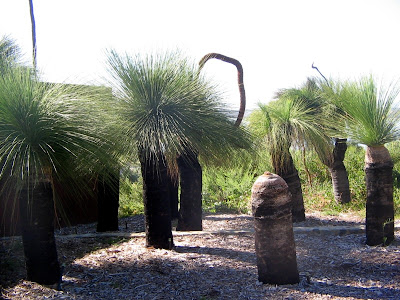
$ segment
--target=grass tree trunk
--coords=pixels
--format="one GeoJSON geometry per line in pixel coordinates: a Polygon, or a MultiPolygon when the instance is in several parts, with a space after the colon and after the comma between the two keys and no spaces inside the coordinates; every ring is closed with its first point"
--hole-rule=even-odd
{"type": "MultiPolygon", "coordinates": [[[[287,149],[284,155],[285,159],[280,158],[275,160],[273,154],[273,162],[275,173],[282,177],[286,182],[288,186],[291,196],[292,216],[293,222],[301,222],[305,220],[305,213],[304,202],[301,183],[299,175],[297,170],[295,166],[291,155],[289,149],[287,149]]],[[[280,156],[281,154],[276,155],[280,156]]]]}
{"type": "Polygon", "coordinates": [[[180,185],[181,189],[180,198],[180,206],[177,230],[180,231],[202,231],[202,169],[198,159],[198,154],[188,150],[187,153],[178,157],[178,164],[180,176],[180,185]]]}
{"type": "Polygon", "coordinates": [[[351,199],[350,192],[348,176],[347,171],[343,162],[345,157],[345,153],[347,149],[346,139],[340,139],[336,138],[335,141],[335,146],[333,152],[333,159],[331,163],[328,167],[332,180],[333,190],[335,199],[337,203],[349,203],[351,199]]]}
{"type": "Polygon", "coordinates": [[[115,168],[115,170],[112,170],[108,175],[106,179],[104,176],[99,176],[99,179],[97,183],[97,193],[98,215],[97,232],[114,231],[118,231],[118,219],[119,197],[119,168],[115,168]]]}
{"type": "Polygon", "coordinates": [[[178,178],[174,178],[174,176],[169,175],[168,177],[169,181],[168,183],[170,200],[171,214],[171,218],[174,219],[178,219],[179,215],[179,195],[178,190],[179,184],[179,180],[178,178]]]}
{"type": "Polygon", "coordinates": [[[257,179],[252,188],[252,210],[254,218],[255,234],[255,243],[259,281],[272,284],[291,284],[299,282],[299,275],[297,265],[295,244],[291,212],[291,202],[287,184],[282,178],[275,174],[266,172],[257,179]]]}
{"type": "Polygon", "coordinates": [[[165,164],[165,159],[162,154],[154,155],[147,155],[144,151],[140,151],[140,157],[141,169],[143,180],[143,195],[145,218],[146,246],[150,247],[166,249],[172,249],[173,245],[170,202],[169,193],[167,168],[165,164]]]}
{"type": "Polygon", "coordinates": [[[39,179],[35,183],[34,176],[31,176],[28,184],[25,184],[19,194],[20,215],[22,226],[22,237],[27,275],[27,279],[41,284],[50,285],[58,284],[61,279],[61,272],[58,258],[54,233],[54,205],[52,184],[49,176],[41,174],[39,179]]]}
{"type": "Polygon", "coordinates": [[[392,175],[393,163],[388,150],[383,146],[377,147],[367,147],[365,157],[365,168],[367,193],[366,214],[366,243],[371,246],[376,245],[386,245],[393,241],[394,237],[394,214],[393,191],[393,180],[392,175]]]}

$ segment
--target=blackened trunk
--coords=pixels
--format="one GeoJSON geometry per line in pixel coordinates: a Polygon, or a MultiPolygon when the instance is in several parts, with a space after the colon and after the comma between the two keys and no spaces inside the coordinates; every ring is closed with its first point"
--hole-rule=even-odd
{"type": "Polygon", "coordinates": [[[351,199],[348,176],[347,171],[343,162],[345,157],[345,153],[347,149],[346,139],[341,139],[335,138],[335,146],[333,152],[333,159],[328,168],[331,175],[332,182],[334,195],[336,202],[341,204],[345,203],[349,203],[351,199]]]}
{"type": "Polygon", "coordinates": [[[54,234],[54,204],[51,180],[44,175],[40,175],[40,179],[35,182],[32,177],[29,183],[24,185],[19,194],[20,215],[22,227],[22,236],[27,274],[27,279],[41,284],[50,285],[58,284],[61,280],[61,273],[58,259],[54,234]]]}
{"type": "Polygon", "coordinates": [[[179,196],[178,189],[179,185],[178,178],[174,178],[173,176],[169,175],[168,177],[169,181],[168,183],[170,200],[171,216],[172,219],[178,219],[179,215],[179,196]]]}
{"type": "Polygon", "coordinates": [[[287,149],[286,153],[278,158],[278,156],[274,157],[273,155],[273,162],[275,173],[283,178],[286,182],[288,186],[291,196],[292,214],[292,218],[293,222],[301,222],[305,220],[305,214],[304,203],[300,178],[297,170],[295,166],[291,155],[289,149],[287,149]],[[281,158],[284,157],[284,159],[281,158]]]}
{"type": "Polygon", "coordinates": [[[146,246],[150,247],[166,249],[172,249],[173,245],[170,202],[168,186],[168,179],[167,168],[165,164],[165,158],[162,154],[154,155],[147,155],[144,151],[140,151],[140,156],[141,168],[143,180],[143,196],[145,216],[146,246]]]}
{"type": "Polygon", "coordinates": [[[180,176],[180,186],[181,190],[180,197],[180,207],[177,231],[202,231],[202,169],[198,159],[198,154],[188,150],[186,153],[178,158],[178,164],[180,176]]]}
{"type": "Polygon", "coordinates": [[[383,146],[379,147],[367,147],[365,158],[365,165],[367,196],[366,211],[366,243],[371,246],[378,245],[386,245],[390,243],[394,240],[394,214],[393,191],[393,181],[392,174],[393,164],[388,150],[383,146]]]}
{"type": "Polygon", "coordinates": [[[302,192],[302,188],[300,178],[297,170],[296,167],[294,172],[290,174],[282,174],[282,178],[285,180],[288,185],[291,196],[292,212],[292,216],[293,222],[301,222],[305,220],[305,214],[304,201],[302,192]]]}
{"type": "Polygon", "coordinates": [[[114,231],[118,231],[118,219],[119,197],[119,169],[117,168],[111,171],[105,176],[99,176],[97,184],[97,195],[98,215],[97,232],[114,231]]]}

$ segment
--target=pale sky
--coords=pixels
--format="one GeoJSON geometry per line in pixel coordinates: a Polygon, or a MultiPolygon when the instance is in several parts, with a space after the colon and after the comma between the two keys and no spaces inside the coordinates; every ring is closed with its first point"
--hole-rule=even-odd
{"type": "MultiPolygon", "coordinates": [[[[310,76],[319,76],[311,67],[313,62],[326,77],[352,79],[372,73],[390,80],[400,78],[400,0],[266,0],[262,1],[210,0],[197,1],[179,0],[103,0],[33,0],[36,21],[37,43],[37,63],[44,79],[52,82],[97,83],[105,76],[105,49],[110,48],[129,53],[180,49],[195,61],[199,61],[202,56],[210,52],[217,52],[237,59],[242,63],[248,108],[255,108],[258,102],[265,103],[271,100],[275,92],[282,88],[298,87],[310,76]]],[[[14,38],[21,47],[27,61],[31,61],[32,41],[28,0],[0,0],[0,37],[6,35],[14,38]]],[[[210,60],[203,70],[221,85],[222,90],[226,91],[225,99],[234,110],[239,107],[236,68],[232,65],[216,60],[210,60]]]]}

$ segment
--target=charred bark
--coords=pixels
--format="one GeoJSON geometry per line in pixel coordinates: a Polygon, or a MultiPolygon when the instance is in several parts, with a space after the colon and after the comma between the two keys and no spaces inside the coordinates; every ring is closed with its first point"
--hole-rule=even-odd
{"type": "Polygon", "coordinates": [[[272,161],[274,168],[274,172],[285,180],[288,186],[289,191],[291,195],[291,200],[292,218],[293,222],[301,222],[305,220],[305,213],[304,202],[301,183],[299,175],[297,170],[295,166],[291,154],[288,148],[284,153],[282,152],[276,155],[272,155],[272,161]]]}
{"type": "Polygon", "coordinates": [[[297,169],[293,173],[289,174],[282,174],[282,178],[285,180],[288,185],[290,194],[291,194],[292,216],[293,222],[301,222],[305,220],[305,214],[304,201],[302,192],[302,188],[300,178],[297,169]]]}
{"type": "Polygon", "coordinates": [[[180,176],[180,186],[181,190],[180,197],[180,206],[177,231],[202,231],[202,169],[198,159],[198,154],[188,150],[185,154],[181,155],[178,159],[178,164],[180,176]]]}
{"type": "Polygon", "coordinates": [[[168,184],[170,201],[171,215],[171,219],[178,219],[179,215],[179,192],[178,194],[179,183],[177,177],[176,180],[173,176],[169,175],[168,178],[168,184]]]}
{"type": "Polygon", "coordinates": [[[393,191],[393,179],[392,174],[393,164],[388,150],[383,146],[379,147],[367,147],[365,158],[365,168],[367,193],[366,212],[366,244],[371,246],[378,245],[389,245],[394,239],[394,214],[393,191]]]}
{"type": "Polygon", "coordinates": [[[154,155],[150,154],[146,154],[143,150],[139,152],[143,182],[143,196],[145,216],[146,246],[150,247],[166,249],[172,249],[173,245],[170,202],[168,186],[168,176],[165,158],[163,154],[154,155]]]}
{"type": "Polygon", "coordinates": [[[341,139],[335,138],[335,146],[333,151],[332,160],[328,167],[331,176],[333,188],[334,196],[337,203],[349,203],[351,200],[350,190],[348,176],[347,171],[343,162],[344,160],[347,147],[346,139],[341,139]]]}
{"type": "Polygon", "coordinates": [[[22,238],[24,250],[27,279],[41,284],[50,285],[58,284],[61,280],[61,272],[58,258],[54,233],[54,205],[52,185],[50,179],[44,175],[40,175],[40,179],[36,181],[31,177],[29,183],[25,184],[19,194],[19,199],[20,215],[22,230],[22,238]]]}
{"type": "Polygon", "coordinates": [[[98,215],[97,232],[114,231],[118,231],[118,219],[119,197],[119,169],[117,168],[105,176],[99,176],[97,184],[97,193],[98,215]]]}

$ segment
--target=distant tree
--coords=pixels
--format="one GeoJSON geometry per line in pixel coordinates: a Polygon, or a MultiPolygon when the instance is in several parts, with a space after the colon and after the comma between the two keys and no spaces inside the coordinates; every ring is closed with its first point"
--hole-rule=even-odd
{"type": "MultiPolygon", "coordinates": [[[[347,172],[344,163],[345,154],[347,147],[346,139],[342,139],[328,136],[333,131],[324,129],[328,139],[329,138],[332,140],[328,148],[324,147],[325,148],[314,147],[321,161],[327,166],[331,176],[335,200],[339,203],[346,203],[350,202],[350,190],[347,172]]],[[[306,82],[299,88],[286,89],[281,91],[281,96],[292,97],[301,99],[305,101],[309,107],[313,108],[313,113],[315,117],[314,123],[320,121],[319,127],[325,126],[325,113],[331,114],[330,107],[332,106],[329,102],[329,96],[326,96],[327,93],[334,93],[330,86],[330,84],[314,78],[308,78],[306,82]]],[[[336,110],[336,113],[340,114],[340,111],[336,110]]]]}
{"type": "Polygon", "coordinates": [[[21,59],[21,52],[19,47],[15,42],[14,40],[9,37],[4,36],[0,40],[0,75],[2,75],[6,70],[10,68],[15,67],[20,63],[21,59]]]}
{"type": "Polygon", "coordinates": [[[383,85],[378,86],[371,75],[354,82],[338,82],[335,88],[341,90],[340,97],[331,98],[340,110],[344,111],[342,115],[333,114],[332,119],[332,125],[343,137],[347,137],[358,143],[366,145],[365,166],[367,196],[366,203],[366,243],[370,245],[389,244],[394,238],[394,215],[393,192],[393,181],[392,174],[393,162],[385,144],[400,138],[399,124],[400,120],[400,110],[394,106],[394,102],[399,94],[399,88],[397,84],[393,84],[387,87],[383,85]]]}
{"type": "Polygon", "coordinates": [[[278,93],[278,99],[265,105],[260,105],[260,110],[254,111],[250,117],[250,127],[255,135],[259,138],[264,140],[264,144],[270,153],[274,172],[283,178],[288,185],[292,198],[292,216],[294,222],[305,221],[305,214],[304,203],[300,179],[290,151],[291,147],[301,147],[306,144],[312,146],[319,151],[326,151],[328,145],[326,136],[317,119],[317,108],[313,107],[307,100],[297,96],[291,91],[283,90],[278,93]]]}

